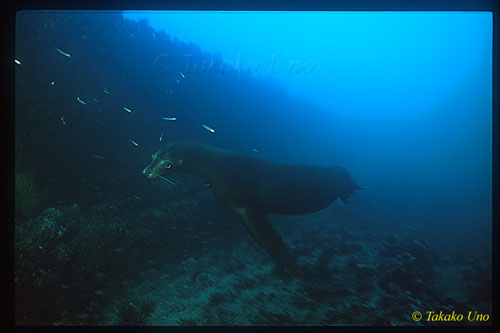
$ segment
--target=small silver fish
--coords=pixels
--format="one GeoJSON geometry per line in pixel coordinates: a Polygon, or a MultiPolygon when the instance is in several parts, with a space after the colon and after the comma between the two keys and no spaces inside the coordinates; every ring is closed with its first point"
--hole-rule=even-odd
{"type": "Polygon", "coordinates": [[[139,196],[135,195],[133,196],[136,200],[140,200],[141,198],[139,196]]]}
{"type": "Polygon", "coordinates": [[[49,84],[52,86],[56,85],[55,84],[55,81],[53,81],[49,84]]]}
{"type": "Polygon", "coordinates": [[[180,82],[176,77],[175,81],[180,84],[180,82]]]}
{"type": "Polygon", "coordinates": [[[97,103],[99,102],[97,98],[93,98],[93,100],[96,104],[97,103]]]}
{"type": "Polygon", "coordinates": [[[105,88],[103,88],[103,92],[106,94],[110,95],[111,93],[105,88]]]}
{"type": "Polygon", "coordinates": [[[104,157],[99,155],[93,155],[95,158],[100,159],[104,159],[104,157]]]}
{"type": "Polygon", "coordinates": [[[113,252],[119,253],[123,252],[123,248],[116,248],[112,250],[114,251],[113,252]]]}
{"type": "Polygon", "coordinates": [[[97,295],[101,295],[105,293],[101,290],[96,290],[94,293],[97,295]]]}
{"type": "Polygon", "coordinates": [[[180,74],[182,78],[185,78],[185,75],[181,72],[178,73],[180,74]]]}
{"type": "Polygon", "coordinates": [[[256,152],[260,152],[256,149],[253,149],[252,151],[258,153],[256,152]]]}
{"type": "Polygon", "coordinates": [[[14,62],[18,65],[21,65],[21,62],[19,60],[15,59],[14,58],[14,62]]]}
{"type": "Polygon", "coordinates": [[[78,97],[77,96],[77,101],[82,104],[85,105],[87,105],[87,103],[78,97]]]}
{"type": "Polygon", "coordinates": [[[159,141],[160,143],[163,139],[164,133],[161,133],[160,138],[159,136],[159,141]]]}
{"type": "Polygon", "coordinates": [[[64,117],[63,115],[60,119],[64,127],[66,124],[66,123],[64,119],[64,117]]]}
{"type": "Polygon", "coordinates": [[[212,133],[215,133],[215,130],[212,128],[204,124],[202,124],[202,127],[212,133]]]}
{"type": "Polygon", "coordinates": [[[56,48],[56,51],[65,56],[69,58],[70,56],[71,58],[71,55],[63,51],[58,48],[56,48]]]}
{"type": "Polygon", "coordinates": [[[139,144],[133,140],[131,139],[128,140],[133,144],[133,145],[138,146],[139,144]]]}
{"type": "Polygon", "coordinates": [[[175,121],[176,119],[176,117],[162,117],[163,120],[171,121],[175,121]]]}
{"type": "Polygon", "coordinates": [[[123,107],[123,108],[126,112],[131,113],[132,112],[131,109],[127,108],[128,107],[123,107]]]}

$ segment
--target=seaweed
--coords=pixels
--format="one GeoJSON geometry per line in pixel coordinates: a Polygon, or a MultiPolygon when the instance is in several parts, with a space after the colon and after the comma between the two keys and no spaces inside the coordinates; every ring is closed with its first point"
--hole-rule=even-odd
{"type": "Polygon", "coordinates": [[[16,215],[26,217],[32,216],[33,214],[37,212],[40,207],[46,196],[46,191],[39,188],[36,184],[34,178],[31,173],[24,171],[16,170],[15,175],[15,205],[16,215]]]}

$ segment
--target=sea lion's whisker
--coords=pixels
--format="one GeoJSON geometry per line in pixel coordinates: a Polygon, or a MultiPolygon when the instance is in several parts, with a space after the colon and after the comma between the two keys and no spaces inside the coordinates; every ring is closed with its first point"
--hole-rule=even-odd
{"type": "Polygon", "coordinates": [[[163,176],[159,175],[160,178],[170,183],[170,184],[177,185],[176,183],[167,178],[163,176]]]}

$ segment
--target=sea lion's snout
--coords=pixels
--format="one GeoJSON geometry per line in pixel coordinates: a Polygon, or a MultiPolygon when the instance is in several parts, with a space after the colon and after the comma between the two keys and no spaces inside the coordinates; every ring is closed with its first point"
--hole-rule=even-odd
{"type": "Polygon", "coordinates": [[[169,149],[166,149],[173,145],[171,144],[166,147],[164,147],[152,155],[152,160],[150,164],[142,171],[142,174],[149,179],[153,179],[160,178],[165,181],[176,186],[177,184],[166,176],[176,169],[179,171],[178,167],[182,165],[184,161],[180,159],[173,157],[169,149]]]}
{"type": "Polygon", "coordinates": [[[157,158],[154,158],[152,162],[145,168],[143,169],[142,174],[148,178],[148,179],[163,178],[165,173],[167,169],[171,169],[173,165],[171,161],[157,158]]]}
{"type": "Polygon", "coordinates": [[[147,166],[142,172],[142,174],[146,176],[149,179],[153,179],[154,177],[154,175],[150,166],[147,166]]]}

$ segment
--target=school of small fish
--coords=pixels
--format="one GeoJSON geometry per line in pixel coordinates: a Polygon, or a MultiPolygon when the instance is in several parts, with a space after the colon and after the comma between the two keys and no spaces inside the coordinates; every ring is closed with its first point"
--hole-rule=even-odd
{"type": "MultiPolygon", "coordinates": [[[[61,48],[56,47],[55,50],[61,55],[67,58],[72,58],[71,54],[60,49],[61,48]]],[[[185,74],[181,72],[178,72],[178,76],[174,79],[179,85],[182,80],[186,78],[185,74]]],[[[200,124],[203,128],[211,133],[215,133],[215,129],[205,124],[200,124]]],[[[82,105],[87,106],[87,102],[78,96],[76,98],[77,102],[82,105]]],[[[169,121],[175,121],[178,119],[175,117],[162,117],[162,120],[169,121]]],[[[102,90],[104,94],[111,95],[111,93],[106,87],[102,86],[102,90]]],[[[161,176],[159,177],[172,184],[176,185],[175,183],[166,177],[161,176]]],[[[132,111],[129,107],[123,106],[123,110],[128,113],[132,113],[132,111]]],[[[134,146],[138,147],[139,143],[132,139],[128,139],[134,146]]],[[[93,157],[97,159],[104,159],[104,156],[94,154],[93,157]]],[[[63,116],[61,116],[60,120],[63,126],[67,124],[63,116]]],[[[22,65],[21,61],[16,58],[13,62],[17,65],[22,65]]],[[[162,142],[164,138],[164,133],[162,132],[159,137],[159,142],[162,142]]],[[[99,100],[95,97],[92,99],[94,103],[99,104],[99,100]]],[[[56,81],[51,81],[49,86],[54,86],[56,81]]],[[[166,91],[170,94],[174,93],[171,89],[166,91]]],[[[121,249],[115,249],[114,252],[120,252],[121,249]]],[[[153,38],[156,38],[156,36],[153,32],[153,38]]],[[[254,152],[259,152],[255,149],[253,149],[254,152]]],[[[102,110],[99,105],[99,110],[103,111],[102,110]]],[[[95,292],[98,293],[99,291],[95,292]]]]}

